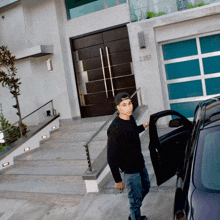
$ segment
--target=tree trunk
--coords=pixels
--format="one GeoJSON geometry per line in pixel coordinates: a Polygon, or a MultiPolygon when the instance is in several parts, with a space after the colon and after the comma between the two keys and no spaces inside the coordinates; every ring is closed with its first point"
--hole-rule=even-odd
{"type": "Polygon", "coordinates": [[[17,109],[18,109],[19,123],[19,127],[21,138],[22,136],[22,129],[23,131],[22,126],[23,128],[22,123],[22,119],[21,114],[20,107],[18,99],[18,96],[16,95],[14,96],[16,100],[17,109]]]}

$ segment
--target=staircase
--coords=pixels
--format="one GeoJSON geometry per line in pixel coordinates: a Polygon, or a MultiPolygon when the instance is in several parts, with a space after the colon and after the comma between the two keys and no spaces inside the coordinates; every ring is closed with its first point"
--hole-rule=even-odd
{"type": "MultiPolygon", "coordinates": [[[[81,176],[88,168],[85,150],[83,145],[100,126],[107,120],[109,116],[102,117],[98,117],[65,121],[60,121],[60,128],[51,132],[51,138],[41,141],[39,148],[19,156],[14,159],[15,165],[6,169],[0,173],[0,198],[13,199],[22,199],[39,202],[44,202],[50,204],[69,204],[77,206],[85,196],[86,192],[85,184],[81,176]]],[[[105,146],[107,139],[106,128],[97,136],[89,146],[91,160],[93,161],[99,154],[105,146]]]]}

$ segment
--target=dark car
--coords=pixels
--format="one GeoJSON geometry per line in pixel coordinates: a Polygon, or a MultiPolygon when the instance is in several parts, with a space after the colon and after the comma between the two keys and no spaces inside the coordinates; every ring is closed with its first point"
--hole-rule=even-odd
{"type": "Polygon", "coordinates": [[[150,142],[149,146],[150,154],[156,177],[158,186],[162,184],[175,175],[177,175],[176,188],[174,202],[174,210],[173,219],[202,220],[220,220],[220,96],[204,101],[200,102],[195,109],[193,122],[191,122],[186,118],[177,112],[172,110],[168,110],[156,113],[150,116],[150,123],[149,128],[150,142]],[[156,123],[158,120],[169,116],[171,120],[169,123],[170,131],[165,134],[159,135],[156,123]]]}

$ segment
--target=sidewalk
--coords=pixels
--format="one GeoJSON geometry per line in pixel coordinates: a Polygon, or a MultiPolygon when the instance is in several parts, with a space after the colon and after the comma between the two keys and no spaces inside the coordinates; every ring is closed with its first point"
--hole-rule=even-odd
{"type": "MultiPolygon", "coordinates": [[[[76,211],[76,206],[66,205],[59,205],[47,204],[42,201],[41,203],[38,203],[25,200],[1,199],[0,202],[0,214],[4,213],[0,219],[3,220],[73,220],[126,220],[128,216],[129,212],[129,205],[127,196],[125,193],[121,194],[102,194],[97,193],[93,194],[87,194],[84,199],[76,211]]],[[[141,208],[142,214],[148,216],[148,220],[168,220],[172,218],[172,214],[174,191],[168,187],[164,187],[163,189],[157,189],[151,190],[143,202],[142,209],[141,208]]]]}

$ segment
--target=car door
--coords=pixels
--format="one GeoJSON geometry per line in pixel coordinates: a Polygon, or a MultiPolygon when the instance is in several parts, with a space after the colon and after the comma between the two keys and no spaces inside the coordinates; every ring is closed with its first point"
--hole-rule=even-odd
{"type": "Polygon", "coordinates": [[[149,145],[150,155],[152,163],[155,173],[158,186],[162,184],[175,175],[177,170],[183,167],[186,146],[192,130],[192,124],[189,120],[179,113],[173,110],[166,110],[151,115],[150,118],[149,131],[150,141],[149,145]],[[166,134],[158,135],[157,123],[158,119],[162,119],[168,116],[176,118],[171,120],[170,119],[169,127],[175,127],[166,134]]]}

